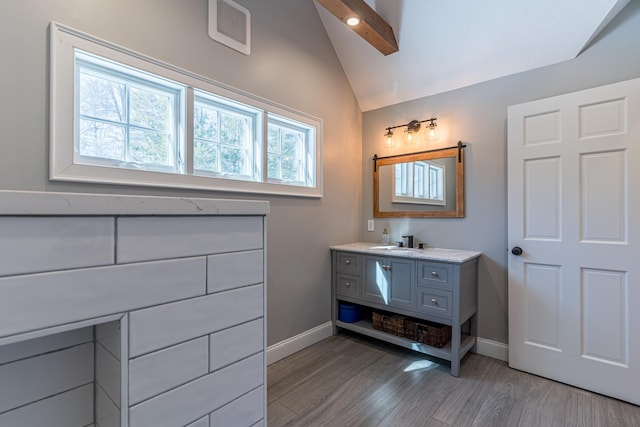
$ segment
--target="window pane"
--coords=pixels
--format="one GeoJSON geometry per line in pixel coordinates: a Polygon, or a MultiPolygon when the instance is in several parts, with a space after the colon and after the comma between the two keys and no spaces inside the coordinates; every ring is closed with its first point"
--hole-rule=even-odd
{"type": "Polygon", "coordinates": [[[201,104],[196,103],[194,109],[194,134],[195,138],[208,140],[209,141],[219,141],[218,122],[218,112],[212,108],[207,108],[201,104]]]}
{"type": "Polygon", "coordinates": [[[96,121],[84,119],[80,121],[79,132],[80,130],[78,149],[81,156],[95,157],[123,161],[125,160],[125,148],[126,130],[124,126],[104,123],[96,121]]]}
{"type": "Polygon", "coordinates": [[[444,168],[435,166],[431,166],[430,171],[430,198],[438,200],[444,200],[444,168]]]}
{"type": "Polygon", "coordinates": [[[286,119],[271,119],[268,125],[268,150],[267,154],[268,174],[269,179],[300,185],[313,186],[313,179],[306,179],[314,175],[315,155],[315,147],[310,137],[311,128],[306,125],[286,119]]]}
{"type": "Polygon", "coordinates": [[[130,113],[130,124],[157,130],[167,131],[171,128],[172,110],[172,106],[175,101],[174,97],[167,94],[141,88],[131,87],[129,91],[130,113]]]}
{"type": "Polygon", "coordinates": [[[81,71],[79,75],[79,83],[78,87],[79,97],[79,111],[81,115],[101,119],[122,123],[126,121],[125,100],[125,85],[111,79],[106,76],[81,71]]]}
{"type": "Polygon", "coordinates": [[[300,162],[295,158],[286,156],[282,158],[282,179],[289,181],[301,181],[300,166],[300,162]]]}
{"type": "Polygon", "coordinates": [[[429,195],[427,194],[428,186],[428,176],[426,172],[427,165],[423,163],[419,162],[414,162],[414,192],[413,196],[417,198],[429,198],[429,195]]]}
{"type": "Polygon", "coordinates": [[[268,156],[268,177],[276,179],[282,179],[281,170],[281,158],[278,156],[268,156]]]}
{"type": "Polygon", "coordinates": [[[299,153],[301,150],[301,145],[303,141],[303,136],[300,132],[287,131],[283,132],[282,151],[283,155],[299,157],[299,153]]]}
{"type": "Polygon", "coordinates": [[[209,172],[219,172],[218,160],[219,156],[218,149],[219,151],[219,145],[211,142],[199,140],[194,140],[194,169],[209,172]]]}
{"type": "Polygon", "coordinates": [[[135,129],[130,130],[130,157],[128,161],[136,163],[161,165],[164,166],[171,166],[173,163],[171,157],[171,144],[167,135],[165,134],[150,131],[135,129]]]}
{"type": "Polygon", "coordinates": [[[249,118],[227,113],[228,112],[220,112],[220,127],[221,125],[220,141],[226,144],[241,146],[248,146],[249,141],[248,137],[250,125],[249,118]]]}
{"type": "Polygon", "coordinates": [[[246,160],[244,156],[243,150],[229,147],[222,147],[221,168],[221,172],[226,173],[237,175],[246,175],[245,170],[246,160]]]}
{"type": "Polygon", "coordinates": [[[409,170],[409,164],[407,163],[395,164],[395,194],[398,196],[411,196],[411,186],[409,170]]]}
{"type": "Polygon", "coordinates": [[[198,91],[194,104],[194,169],[198,171],[223,174],[223,178],[238,179],[260,180],[260,175],[257,171],[261,169],[261,156],[254,153],[254,135],[258,122],[259,113],[239,104],[229,104],[210,94],[198,91]]]}
{"type": "Polygon", "coordinates": [[[281,153],[280,142],[280,128],[273,126],[269,126],[268,131],[268,152],[278,155],[281,153]]]}

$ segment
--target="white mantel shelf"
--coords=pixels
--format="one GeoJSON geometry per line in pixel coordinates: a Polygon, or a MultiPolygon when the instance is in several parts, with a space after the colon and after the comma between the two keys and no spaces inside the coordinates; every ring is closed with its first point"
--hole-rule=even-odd
{"type": "Polygon", "coordinates": [[[84,215],[88,216],[99,215],[267,215],[269,211],[269,202],[264,201],[171,197],[118,195],[114,194],[97,194],[46,192],[14,191],[0,190],[0,216],[59,215],[84,215]]]}
{"type": "Polygon", "coordinates": [[[391,245],[386,245],[378,243],[359,242],[347,244],[331,246],[330,249],[334,250],[364,253],[380,256],[390,256],[440,262],[463,263],[480,256],[481,252],[427,247],[423,249],[403,248],[391,245]]]}

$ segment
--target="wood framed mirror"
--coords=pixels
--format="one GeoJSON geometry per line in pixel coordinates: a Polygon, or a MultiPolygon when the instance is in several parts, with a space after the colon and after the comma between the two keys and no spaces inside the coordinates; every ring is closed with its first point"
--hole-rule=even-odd
{"type": "Polygon", "coordinates": [[[458,146],[428,151],[383,157],[374,156],[373,193],[373,217],[407,217],[418,218],[425,217],[458,218],[464,217],[464,149],[466,145],[459,141],[458,146]]]}

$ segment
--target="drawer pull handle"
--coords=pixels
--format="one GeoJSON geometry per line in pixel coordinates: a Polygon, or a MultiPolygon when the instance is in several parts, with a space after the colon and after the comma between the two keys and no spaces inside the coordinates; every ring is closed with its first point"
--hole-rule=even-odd
{"type": "Polygon", "coordinates": [[[345,264],[348,265],[350,265],[351,262],[348,258],[346,261],[345,259],[345,264]]]}
{"type": "Polygon", "coordinates": [[[348,287],[350,287],[350,282],[345,282],[345,286],[348,287]]]}
{"type": "Polygon", "coordinates": [[[389,271],[391,270],[391,266],[389,265],[382,265],[382,267],[385,271],[389,271]]]}
{"type": "Polygon", "coordinates": [[[437,300],[434,298],[432,298],[431,301],[432,305],[438,305],[437,300]]]}
{"type": "Polygon", "coordinates": [[[437,277],[438,275],[439,274],[435,271],[432,271],[431,274],[432,276],[437,277]]]}

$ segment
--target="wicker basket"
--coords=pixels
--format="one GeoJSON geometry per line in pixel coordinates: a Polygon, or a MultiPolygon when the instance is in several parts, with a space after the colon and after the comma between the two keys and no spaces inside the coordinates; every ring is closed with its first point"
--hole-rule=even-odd
{"type": "Polygon", "coordinates": [[[382,312],[372,311],[373,328],[379,330],[401,337],[405,336],[405,324],[406,316],[395,314],[389,314],[382,312]]]}
{"type": "Polygon", "coordinates": [[[451,339],[452,333],[451,326],[424,321],[418,321],[415,319],[407,319],[405,323],[405,336],[411,340],[435,347],[440,348],[447,344],[451,339]]]}

